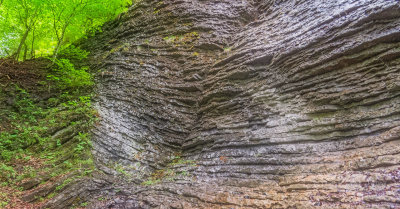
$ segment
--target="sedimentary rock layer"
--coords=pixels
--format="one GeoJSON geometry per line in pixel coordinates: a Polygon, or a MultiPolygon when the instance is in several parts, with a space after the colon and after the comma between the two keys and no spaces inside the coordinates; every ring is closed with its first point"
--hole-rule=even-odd
{"type": "MultiPolygon", "coordinates": [[[[104,28],[102,32],[81,45],[92,52],[93,69],[97,69],[97,106],[101,120],[94,130],[94,154],[98,162],[98,167],[108,175],[118,176],[122,169],[127,177],[121,182],[105,181],[97,186],[112,200],[96,204],[91,207],[150,208],[280,208],[396,208],[400,206],[400,6],[397,0],[279,1],[221,0],[169,0],[161,1],[143,0],[104,28]]],[[[97,196],[98,190],[90,195],[97,196]]]]}

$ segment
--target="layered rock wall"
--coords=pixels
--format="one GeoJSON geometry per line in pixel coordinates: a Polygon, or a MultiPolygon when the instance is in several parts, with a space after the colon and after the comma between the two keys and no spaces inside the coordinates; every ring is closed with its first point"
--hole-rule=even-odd
{"type": "Polygon", "coordinates": [[[143,0],[114,22],[107,25],[103,32],[81,46],[92,51],[93,68],[98,70],[97,106],[101,120],[94,130],[94,153],[99,169],[112,176],[117,176],[122,168],[128,177],[126,181],[101,184],[102,194],[112,196],[102,207],[187,208],[393,208],[400,207],[400,7],[397,0],[349,0],[325,1],[295,0],[291,1],[211,0],[169,0],[161,1],[143,0]]]}

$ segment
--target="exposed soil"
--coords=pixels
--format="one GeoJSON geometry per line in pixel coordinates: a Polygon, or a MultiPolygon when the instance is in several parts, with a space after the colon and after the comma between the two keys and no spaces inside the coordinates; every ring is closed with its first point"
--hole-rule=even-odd
{"type": "MultiPolygon", "coordinates": [[[[31,96],[37,99],[47,97],[46,94],[51,95],[45,89],[45,83],[47,71],[49,64],[51,64],[49,60],[43,58],[21,62],[16,62],[14,59],[0,59],[0,132],[9,131],[15,128],[8,119],[7,111],[14,108],[16,86],[17,86],[29,92],[31,96]]],[[[17,209],[22,208],[27,209],[40,208],[46,201],[31,203],[22,200],[21,197],[26,195],[31,191],[21,191],[14,187],[4,184],[0,186],[0,201],[4,201],[10,203],[4,208],[13,208],[17,209]]],[[[25,168],[31,167],[33,169],[37,169],[43,167],[43,160],[30,157],[26,159],[13,160],[7,164],[15,168],[16,173],[14,178],[15,178],[23,174],[25,168]]],[[[18,184],[24,183],[23,181],[18,184]]]]}
{"type": "Polygon", "coordinates": [[[34,100],[38,101],[50,97],[53,93],[49,93],[47,85],[46,76],[48,67],[51,63],[50,61],[44,58],[41,58],[33,60],[28,60],[24,62],[17,62],[12,59],[7,58],[3,59],[0,59],[0,132],[12,129],[12,127],[7,118],[4,114],[2,110],[14,108],[13,107],[15,100],[15,85],[27,91],[32,96],[34,100]]]}
{"type": "Polygon", "coordinates": [[[46,59],[42,58],[40,59],[30,60],[23,62],[17,62],[12,59],[0,59],[0,84],[2,88],[6,87],[10,84],[16,84],[25,89],[33,91],[37,91],[39,82],[45,80],[46,76],[46,72],[47,66],[51,63],[46,59]]]}
{"type": "MultiPolygon", "coordinates": [[[[38,202],[29,203],[21,199],[24,195],[25,196],[32,192],[29,190],[25,191],[21,191],[14,187],[8,186],[0,186],[0,201],[4,201],[9,203],[8,204],[5,208],[6,209],[33,209],[40,208],[49,200],[45,200],[38,202]]],[[[31,167],[35,169],[37,169],[43,166],[43,160],[30,157],[29,160],[15,160],[9,163],[16,169],[17,173],[15,176],[16,177],[23,174],[24,167],[31,167]]],[[[21,186],[22,182],[17,186],[21,186]]]]}

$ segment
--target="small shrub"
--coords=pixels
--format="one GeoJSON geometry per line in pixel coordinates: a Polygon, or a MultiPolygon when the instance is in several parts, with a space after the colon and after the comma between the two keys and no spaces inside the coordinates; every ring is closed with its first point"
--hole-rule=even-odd
{"type": "Polygon", "coordinates": [[[75,152],[78,154],[82,153],[83,151],[92,146],[90,139],[88,135],[88,133],[82,133],[80,131],[77,137],[78,142],[75,148],[75,152]]]}
{"type": "Polygon", "coordinates": [[[7,164],[1,163],[0,164],[0,178],[1,180],[5,180],[6,182],[10,180],[11,178],[15,178],[15,175],[16,173],[13,167],[9,166],[5,165],[7,164]]]}
{"type": "Polygon", "coordinates": [[[83,67],[79,69],[76,69],[69,59],[59,59],[54,62],[57,66],[57,67],[54,72],[54,73],[47,76],[49,80],[55,81],[62,90],[69,89],[76,89],[85,88],[89,87],[93,85],[93,79],[90,73],[87,72],[88,68],[89,67],[83,67]]]}
{"type": "Polygon", "coordinates": [[[59,57],[62,58],[67,58],[71,60],[77,60],[82,61],[80,60],[86,59],[89,54],[90,53],[86,51],[79,48],[80,47],[76,47],[73,45],[71,45],[67,48],[66,48],[60,52],[59,57]]]}

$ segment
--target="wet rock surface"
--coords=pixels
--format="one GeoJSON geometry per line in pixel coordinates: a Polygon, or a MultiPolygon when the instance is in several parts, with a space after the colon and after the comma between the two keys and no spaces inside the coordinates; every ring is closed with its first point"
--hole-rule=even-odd
{"type": "MultiPolygon", "coordinates": [[[[396,0],[287,1],[205,0],[158,1],[144,0],[104,28],[102,33],[83,43],[82,47],[91,50],[92,68],[97,70],[97,108],[101,119],[94,130],[93,151],[98,167],[104,174],[90,180],[75,192],[65,192],[93,202],[92,208],[368,208],[400,208],[400,4],[396,0]]],[[[68,196],[50,201],[49,206],[59,205],[69,197],[68,196]]]]}

